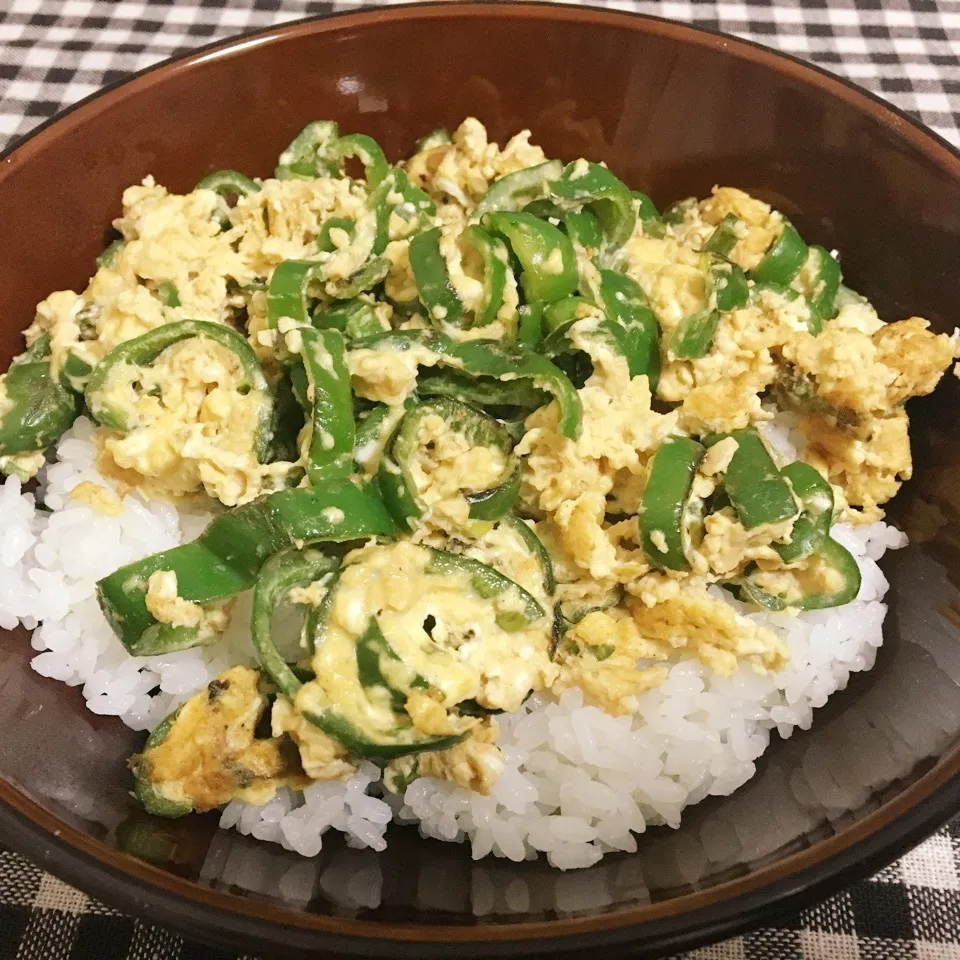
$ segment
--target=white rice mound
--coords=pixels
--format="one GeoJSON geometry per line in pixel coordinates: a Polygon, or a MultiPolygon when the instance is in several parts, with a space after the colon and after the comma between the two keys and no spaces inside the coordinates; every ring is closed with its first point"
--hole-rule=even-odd
{"type": "MultiPolygon", "coordinates": [[[[301,794],[284,789],[261,808],[235,801],[225,807],[219,824],[311,857],[320,852],[326,830],[342,831],[351,846],[384,850],[389,822],[417,823],[423,835],[449,841],[469,841],[475,860],[490,854],[519,861],[545,853],[551,865],[563,869],[591,866],[607,852],[637,850],[636,835],[655,823],[678,826],[683,808],[710,795],[729,795],[750,779],[774,729],[784,738],[812,724],[813,710],[846,685],[851,672],[870,670],[881,642],[888,583],[876,563],[885,551],[906,545],[906,536],[884,522],[863,526],[837,525],[832,535],[856,556],[864,581],[857,599],[845,607],[790,616],[745,610],[718,587],[714,593],[776,631],[790,648],[790,662],[779,674],[758,675],[746,667],[727,679],[716,675],[692,658],[675,663],[662,687],[644,694],[634,717],[611,717],[570,690],[560,697],[534,695],[517,714],[497,718],[507,769],[488,797],[426,777],[412,783],[402,799],[382,797],[377,766],[364,762],[349,781],[314,784],[301,794]]],[[[249,596],[238,600],[228,634],[212,646],[155,657],[129,656],[100,613],[95,594],[96,581],[127,562],[197,537],[211,515],[126,495],[120,515],[106,518],[67,494],[83,480],[110,486],[96,471],[92,424],[82,417],[58,444],[57,459],[40,476],[43,507],[11,477],[0,488],[0,629],[32,629],[33,668],[42,675],[79,687],[93,713],[115,716],[134,730],[147,730],[230,665],[255,662],[248,632],[249,596]]],[[[789,458],[792,437],[786,420],[764,433],[789,458]]]]}

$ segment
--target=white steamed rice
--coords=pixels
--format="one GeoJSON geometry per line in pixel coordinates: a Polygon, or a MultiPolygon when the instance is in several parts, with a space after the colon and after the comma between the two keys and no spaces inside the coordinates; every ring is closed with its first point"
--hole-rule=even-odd
{"type": "MultiPolygon", "coordinates": [[[[907,538],[892,526],[876,523],[865,527],[836,526],[832,534],[856,556],[864,579],[857,600],[842,608],[789,616],[752,612],[748,615],[778,631],[790,649],[790,663],[781,673],[760,676],[745,668],[729,679],[717,676],[692,658],[674,664],[664,685],[642,696],[636,716],[614,718],[583,702],[578,692],[532,697],[518,714],[498,718],[507,769],[489,797],[425,777],[412,783],[402,800],[380,796],[378,767],[365,762],[348,782],[316,783],[300,795],[285,789],[261,808],[233,801],[222,812],[220,824],[312,857],[320,851],[326,830],[342,831],[350,845],[382,850],[390,820],[418,824],[423,835],[450,841],[470,841],[474,859],[490,854],[518,861],[546,853],[549,863],[561,869],[589,866],[611,851],[637,849],[636,835],[652,824],[678,825],[683,808],[710,795],[728,795],[750,779],[774,729],[783,737],[811,725],[814,710],[847,684],[850,673],[871,669],[881,642],[888,583],[876,563],[886,550],[904,546],[907,538]]],[[[67,495],[84,480],[110,486],[96,471],[91,422],[81,417],[57,447],[58,460],[41,475],[42,507],[11,477],[0,488],[0,628],[11,629],[19,623],[31,630],[36,672],[81,689],[92,712],[117,717],[134,730],[147,730],[231,664],[255,662],[248,634],[249,596],[238,601],[228,635],[213,646],[156,657],[130,657],[102,617],[94,593],[96,581],[124,563],[197,537],[211,515],[126,495],[120,516],[105,518],[67,495]]],[[[765,435],[788,459],[793,457],[788,422],[765,435]]],[[[717,595],[735,604],[724,591],[712,587],[717,595]]]]}

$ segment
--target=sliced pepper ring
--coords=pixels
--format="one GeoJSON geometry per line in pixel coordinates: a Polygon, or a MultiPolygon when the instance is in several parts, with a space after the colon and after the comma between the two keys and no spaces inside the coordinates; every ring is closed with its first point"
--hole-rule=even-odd
{"type": "Polygon", "coordinates": [[[637,219],[633,196],[625,184],[606,168],[598,164],[579,160],[567,165],[560,177],[550,185],[550,196],[564,210],[589,208],[599,220],[608,253],[619,249],[632,235],[637,219]]]}
{"type": "Polygon", "coordinates": [[[746,572],[739,584],[740,599],[749,601],[765,609],[777,612],[785,610],[789,607],[802,610],[825,609],[844,605],[856,599],[861,583],[860,569],[853,555],[828,535],[804,561],[806,565],[815,564],[824,567],[835,582],[835,588],[825,590],[803,589],[801,576],[793,571],[783,571],[781,575],[792,576],[797,580],[797,593],[785,596],[765,591],[756,580],[760,570],[754,565],[746,572]]]}
{"type": "Polygon", "coordinates": [[[261,463],[268,457],[272,431],[274,401],[272,392],[255,353],[245,338],[229,326],[205,321],[187,320],[163,325],[118,345],[97,364],[86,385],[85,398],[90,412],[99,423],[124,434],[134,427],[129,413],[116,402],[117,388],[122,382],[130,367],[141,368],[150,365],[168,348],[182,341],[195,338],[210,340],[229,350],[238,360],[241,372],[237,386],[240,391],[254,391],[261,394],[256,443],[256,454],[261,463]]]}
{"type": "Polygon", "coordinates": [[[691,438],[676,436],[665,439],[654,456],[643,496],[639,520],[642,547],[649,561],[657,568],[684,571],[691,569],[690,555],[693,545],[693,531],[697,526],[702,513],[702,502],[693,492],[694,477],[705,452],[704,446],[691,438]]]}
{"type": "Polygon", "coordinates": [[[340,171],[340,159],[336,149],[339,138],[339,127],[334,121],[313,121],[304,127],[284,151],[280,155],[275,173],[276,179],[310,179],[321,176],[337,177],[340,171]]]}
{"type": "Polygon", "coordinates": [[[511,510],[519,492],[520,468],[512,454],[513,442],[506,430],[493,418],[451,398],[442,397],[413,406],[402,418],[381,459],[377,482],[384,501],[396,521],[403,529],[410,530],[427,514],[429,507],[419,493],[411,465],[420,451],[420,430],[425,418],[439,416],[451,432],[463,434],[470,447],[481,446],[493,448],[504,455],[505,465],[500,481],[491,488],[480,491],[461,490],[470,505],[470,519],[495,521],[511,510]]]}

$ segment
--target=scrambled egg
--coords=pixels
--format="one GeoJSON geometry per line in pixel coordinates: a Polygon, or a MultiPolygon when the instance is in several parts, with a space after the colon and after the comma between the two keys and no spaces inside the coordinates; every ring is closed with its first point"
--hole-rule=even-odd
{"type": "Polygon", "coordinates": [[[306,784],[296,763],[286,755],[284,741],[276,738],[256,739],[254,730],[267,707],[267,698],[260,690],[260,674],[250,668],[238,666],[223,673],[181,707],[163,742],[134,758],[132,764],[139,778],[145,781],[166,800],[200,811],[210,810],[236,798],[253,803],[264,803],[272,797],[278,785],[286,783],[299,788],[306,784]]]}
{"type": "MultiPolygon", "coordinates": [[[[785,565],[774,547],[790,540],[794,520],[746,529],[731,506],[714,503],[694,533],[687,571],[655,570],[642,549],[639,522],[653,458],[668,436],[704,436],[764,424],[779,408],[794,411],[805,446],[799,455],[831,482],[839,520],[875,520],[912,469],[905,400],[931,392],[958,352],[955,337],[934,334],[918,316],[886,324],[862,297],[842,288],[836,315],[814,336],[809,304],[819,278],[810,260],[786,291],[749,282],[748,302],[720,315],[709,350],[696,360],[674,356],[670,337],[683,320],[716,304],[704,243],[729,213],[738,218],[729,259],[747,272],[757,266],[785,227],[782,214],[737,188],[717,186],[704,201],[683,201],[660,237],[638,224],[613,264],[642,286],[661,330],[661,375],[654,391],[646,375],[631,377],[626,361],[601,334],[599,307],[580,306],[567,337],[593,370],[578,391],[584,418],[576,441],[561,434],[556,401],[531,413],[513,452],[474,443],[436,415],[422,419],[408,471],[428,517],[413,539],[368,545],[346,556],[313,661],[314,675],[292,703],[278,696],[271,709],[272,738],[256,739],[254,729],[268,705],[257,672],[237,666],[184,705],[165,740],[137,762],[163,796],[204,810],[236,797],[267,798],[277,783],[348,778],[356,764],[347,747],[304,717],[334,706],[357,736],[394,731],[401,712],[410,737],[464,737],[452,747],[390,762],[385,779],[395,786],[426,774],[486,793],[504,768],[493,719],[457,712],[464,700],[488,710],[517,711],[531,691],[577,687],[613,715],[636,711],[638,697],[664,680],[670,662],[691,655],[726,677],[742,666],[760,672],[780,669],[788,653],[777,635],[710,594],[708,586],[750,573],[758,587],[789,599],[800,591],[835,592],[837,572],[814,561],[785,565]],[[549,552],[558,586],[549,596],[543,567],[514,525],[471,522],[466,496],[501,484],[517,458],[522,466],[519,510],[549,552]],[[432,569],[430,546],[489,564],[515,581],[554,616],[506,630],[503,619],[521,613],[520,589],[487,597],[466,572],[432,569]],[[373,620],[383,636],[378,678],[363,677],[357,651],[373,620]]],[[[116,346],[164,324],[189,318],[227,325],[246,336],[271,380],[279,381],[298,334],[290,317],[270,329],[267,287],[275,267],[287,259],[322,263],[324,291],[340,290],[370,258],[380,230],[365,182],[344,177],[261,181],[260,190],[239,198],[222,230],[223,201],[209,189],[175,196],[149,178],[124,192],[119,244],[81,293],[59,290],[40,303],[26,341],[49,334],[55,375],[72,359],[94,366],[116,346]],[[334,217],[353,221],[354,230],[330,229],[331,250],[316,249],[323,224],[334,217]]],[[[243,388],[239,358],[217,343],[195,338],[167,348],[150,366],[118,365],[107,400],[130,414],[127,430],[98,428],[99,470],[119,489],[175,499],[207,494],[229,507],[301,479],[303,462],[260,462],[257,449],[268,397],[243,388]]],[[[547,159],[525,130],[499,148],[476,119],[467,118],[446,143],[422,149],[402,165],[410,182],[435,200],[440,253],[452,289],[469,313],[484,304],[484,264],[463,236],[476,204],[496,179],[547,159]]],[[[409,256],[415,222],[396,194],[386,230],[384,300],[372,301],[382,330],[436,327],[455,339],[514,337],[520,293],[514,271],[508,269],[502,307],[489,326],[463,329],[423,313],[409,256]]],[[[375,476],[387,441],[417,389],[418,373],[439,359],[423,346],[396,343],[347,351],[354,396],[390,407],[379,439],[355,453],[362,479],[375,476]]],[[[227,628],[228,605],[201,606],[180,597],[175,573],[163,571],[148,578],[146,608],[159,623],[194,628],[207,640],[227,628]]],[[[732,438],[712,446],[692,482],[698,504],[713,497],[738,446],[732,438]]],[[[114,493],[83,483],[71,495],[107,515],[121,509],[114,493]]],[[[577,247],[582,293],[599,285],[600,251],[577,247]]],[[[33,475],[44,460],[40,453],[0,461],[0,469],[33,475]]],[[[317,605],[327,593],[327,582],[296,588],[290,599],[317,605]]]]}

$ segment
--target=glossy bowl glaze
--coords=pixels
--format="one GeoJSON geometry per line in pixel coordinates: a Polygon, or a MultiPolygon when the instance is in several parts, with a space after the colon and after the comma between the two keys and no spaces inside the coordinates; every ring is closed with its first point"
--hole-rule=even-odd
{"type": "MultiPolygon", "coordinates": [[[[651,829],[635,855],[610,857],[588,870],[563,875],[539,862],[471,861],[468,847],[421,840],[413,830],[394,830],[386,854],[352,850],[332,838],[314,861],[216,828],[216,816],[156,822],[132,805],[124,760],[143,740],[117,722],[85,712],[80,694],[32,673],[26,634],[6,634],[0,652],[0,839],[68,880],[115,905],[225,946],[291,957],[329,954],[481,957],[527,953],[654,956],[732,933],[814,899],[894,858],[960,809],[960,639],[955,623],[960,622],[960,425],[957,380],[949,375],[935,396],[913,405],[916,477],[894,505],[894,514],[912,535],[911,548],[889,555],[892,607],[878,664],[819,712],[813,730],[773,744],[752,780],[733,797],[711,800],[689,811],[680,830],[651,829]]],[[[607,11],[523,3],[391,8],[299,23],[216,46],[157,67],[78,106],[6,154],[0,173],[0,369],[17,350],[36,303],[52,289],[84,286],[125,187],[150,173],[173,190],[188,191],[203,173],[227,166],[266,176],[280,150],[309,118],[327,117],[377,138],[396,159],[424,132],[476,114],[498,140],[526,126],[550,156],[601,159],[660,205],[721,183],[737,185],[778,205],[809,240],[841,249],[847,282],[874,299],[885,319],[927,315],[941,331],[954,328],[960,301],[960,158],[946,144],[870,96],[816,69],[742,41],[658,20],[607,11]]]]}

